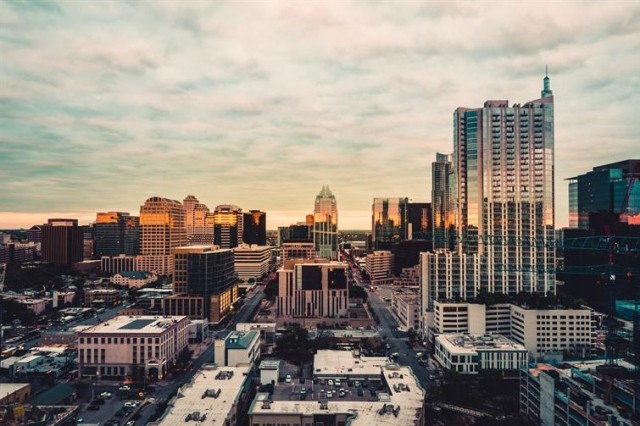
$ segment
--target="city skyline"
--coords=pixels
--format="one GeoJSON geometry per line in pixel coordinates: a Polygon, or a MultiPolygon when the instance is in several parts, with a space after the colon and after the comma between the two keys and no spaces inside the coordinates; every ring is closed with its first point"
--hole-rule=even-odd
{"type": "Polygon", "coordinates": [[[479,104],[490,99],[508,99],[511,105],[536,98],[547,63],[555,94],[555,227],[568,225],[568,184],[564,179],[590,171],[595,166],[637,157],[640,126],[633,113],[640,105],[640,5],[627,2],[508,5],[472,3],[381,4],[363,3],[143,3],[43,2],[19,3],[1,2],[0,7],[0,45],[6,58],[0,65],[0,126],[4,129],[0,138],[0,228],[31,227],[53,217],[79,218],[81,224],[95,221],[96,212],[123,211],[136,215],[143,201],[154,196],[179,200],[192,193],[209,206],[231,204],[267,212],[268,229],[303,221],[320,186],[329,184],[340,204],[340,229],[370,229],[372,198],[406,196],[415,201],[431,201],[431,165],[437,152],[448,154],[453,151],[453,113],[458,106],[479,104]]]}

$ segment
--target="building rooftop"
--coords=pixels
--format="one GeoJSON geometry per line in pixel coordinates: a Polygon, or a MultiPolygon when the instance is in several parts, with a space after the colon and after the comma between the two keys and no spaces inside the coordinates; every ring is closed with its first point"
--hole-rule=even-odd
{"type": "Polygon", "coordinates": [[[122,315],[96,325],[88,329],[81,331],[80,334],[85,335],[95,333],[107,333],[146,334],[152,333],[155,334],[160,334],[167,328],[173,324],[186,318],[185,316],[126,316],[122,315]]]}
{"type": "Polygon", "coordinates": [[[314,356],[313,371],[314,376],[344,377],[349,376],[372,376],[381,374],[381,369],[389,363],[388,358],[384,357],[363,357],[355,356],[351,351],[329,350],[318,350],[314,356]]]}
{"type": "Polygon", "coordinates": [[[253,340],[257,337],[259,337],[259,333],[256,331],[249,331],[245,332],[235,331],[231,331],[227,336],[225,340],[225,345],[227,349],[246,349],[250,347],[253,340]]]}
{"type": "Polygon", "coordinates": [[[149,277],[150,275],[149,273],[141,271],[123,271],[118,274],[122,276],[122,277],[136,279],[145,279],[149,277]]]}
{"type": "Polygon", "coordinates": [[[460,334],[441,334],[435,338],[451,352],[460,353],[467,353],[471,354],[480,351],[488,350],[490,351],[499,350],[506,351],[510,350],[515,351],[527,351],[523,346],[501,335],[482,335],[460,334]]]}
{"type": "Polygon", "coordinates": [[[164,416],[152,425],[180,425],[186,422],[185,419],[189,416],[199,424],[225,424],[225,420],[229,415],[235,403],[241,394],[246,377],[250,370],[250,366],[229,367],[217,367],[210,365],[205,365],[193,378],[191,382],[182,386],[179,390],[176,398],[172,399],[164,416]],[[194,413],[198,413],[196,418],[194,413]]]}
{"type": "Polygon", "coordinates": [[[280,360],[276,360],[264,359],[266,360],[262,360],[259,366],[260,371],[261,370],[276,370],[278,369],[280,364],[280,360]]]}
{"type": "Polygon", "coordinates": [[[262,414],[298,413],[303,415],[324,414],[335,414],[339,413],[351,415],[351,426],[394,425],[412,425],[416,424],[421,415],[424,398],[424,391],[419,385],[410,368],[393,365],[379,370],[380,377],[388,388],[388,392],[378,392],[373,398],[369,393],[369,389],[364,389],[364,397],[355,396],[356,388],[341,387],[346,390],[347,396],[343,398],[334,395],[331,399],[326,397],[326,392],[321,393],[312,391],[306,400],[300,400],[299,396],[292,396],[295,392],[270,399],[268,393],[259,393],[254,400],[249,410],[249,414],[262,414]]]}
{"type": "Polygon", "coordinates": [[[4,397],[7,395],[13,394],[15,392],[19,391],[19,390],[31,385],[30,383],[2,383],[2,392],[0,395],[0,397],[4,397]]]}

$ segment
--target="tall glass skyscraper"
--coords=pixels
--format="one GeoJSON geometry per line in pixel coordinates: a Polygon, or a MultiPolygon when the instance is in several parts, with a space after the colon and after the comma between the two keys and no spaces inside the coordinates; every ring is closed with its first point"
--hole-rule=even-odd
{"type": "Polygon", "coordinates": [[[516,294],[521,291],[544,293],[555,290],[554,211],[554,120],[553,97],[548,76],[545,76],[541,98],[526,103],[510,106],[507,100],[489,100],[480,108],[459,108],[454,111],[454,150],[452,154],[454,214],[457,241],[455,255],[464,258],[450,265],[460,265],[460,270],[439,269],[437,258],[441,253],[423,256],[423,279],[430,283],[431,300],[438,298],[474,298],[480,290],[510,294],[516,294]]]}
{"type": "Polygon", "coordinates": [[[407,224],[408,206],[409,202],[408,198],[374,198],[372,205],[372,241],[374,250],[391,250],[396,248],[399,243],[407,238],[407,224]]]}
{"type": "Polygon", "coordinates": [[[433,218],[432,225],[433,249],[448,249],[453,250],[455,246],[455,223],[454,218],[455,214],[453,197],[455,180],[453,176],[452,155],[436,153],[436,161],[432,163],[432,212],[433,218]]]}
{"type": "Polygon", "coordinates": [[[95,238],[95,244],[94,249],[96,258],[100,258],[103,256],[116,256],[121,254],[130,255],[134,255],[138,254],[140,245],[139,238],[140,232],[139,217],[133,216],[125,212],[99,212],[96,217],[96,222],[94,226],[95,238]]]}
{"type": "Polygon", "coordinates": [[[338,222],[338,216],[336,198],[327,185],[322,187],[320,193],[316,196],[314,210],[313,238],[316,250],[321,257],[333,260],[337,260],[338,256],[338,244],[337,240],[338,222]]]}

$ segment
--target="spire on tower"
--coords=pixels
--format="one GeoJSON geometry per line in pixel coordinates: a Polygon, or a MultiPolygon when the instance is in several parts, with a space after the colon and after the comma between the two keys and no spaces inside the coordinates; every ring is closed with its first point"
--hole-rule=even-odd
{"type": "Polygon", "coordinates": [[[548,65],[546,65],[545,68],[545,76],[543,80],[543,89],[541,92],[541,96],[542,98],[546,97],[553,96],[553,92],[550,87],[550,79],[548,75],[548,65]]]}

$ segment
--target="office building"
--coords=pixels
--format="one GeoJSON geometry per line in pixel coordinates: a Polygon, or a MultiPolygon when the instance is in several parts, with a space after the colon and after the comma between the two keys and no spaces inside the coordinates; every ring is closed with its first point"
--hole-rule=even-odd
{"type": "Polygon", "coordinates": [[[243,230],[243,218],[242,209],[234,205],[220,205],[215,208],[213,215],[214,244],[224,249],[228,249],[236,247],[242,242],[243,230]]]}
{"type": "Polygon", "coordinates": [[[209,245],[213,244],[214,237],[213,226],[213,217],[209,209],[205,204],[201,204],[197,198],[193,195],[189,195],[183,200],[183,204],[185,211],[185,226],[188,245],[209,245]]]}
{"type": "Polygon", "coordinates": [[[99,259],[105,256],[132,255],[137,255],[139,251],[140,237],[139,217],[133,216],[125,212],[102,212],[97,214],[96,221],[94,225],[94,251],[95,257],[99,259]]]}
{"type": "Polygon", "coordinates": [[[234,426],[247,423],[242,420],[248,409],[248,405],[254,395],[251,384],[251,367],[244,365],[240,367],[224,367],[206,364],[197,372],[190,381],[178,389],[179,397],[172,399],[168,407],[161,417],[155,421],[148,423],[149,426],[172,426],[184,424],[191,424],[198,425],[211,424],[229,426],[234,426]]]}
{"type": "Polygon", "coordinates": [[[370,279],[371,285],[391,284],[394,279],[393,269],[394,263],[394,254],[387,250],[380,250],[367,254],[365,262],[365,270],[370,279]]]}
{"type": "Polygon", "coordinates": [[[277,300],[277,315],[281,317],[320,318],[345,318],[347,314],[349,293],[346,269],[346,264],[319,259],[315,260],[287,260],[278,272],[279,288],[277,300]]]}
{"type": "Polygon", "coordinates": [[[266,244],[266,213],[258,210],[251,210],[243,214],[243,237],[242,239],[245,244],[265,246],[266,244]]]}
{"type": "Polygon", "coordinates": [[[282,243],[280,250],[280,260],[282,263],[288,260],[295,259],[312,259],[317,257],[317,253],[315,249],[315,244],[312,242],[291,242],[289,243],[282,243]]]}
{"type": "Polygon", "coordinates": [[[136,271],[136,258],[133,256],[123,255],[114,256],[110,257],[106,256],[101,257],[100,262],[101,262],[100,269],[105,272],[112,274],[116,274],[125,271],[136,271]]]}
{"type": "Polygon", "coordinates": [[[322,187],[321,192],[316,196],[314,208],[313,239],[315,245],[315,249],[321,257],[332,260],[338,260],[338,241],[337,237],[338,229],[338,215],[336,199],[328,185],[322,187]]]}
{"type": "Polygon", "coordinates": [[[187,243],[184,221],[185,217],[184,208],[179,201],[156,197],[150,197],[140,209],[140,255],[136,259],[136,270],[154,272],[158,275],[171,275],[173,266],[172,248],[183,246],[187,243]]]}
{"type": "Polygon", "coordinates": [[[418,294],[408,293],[404,293],[394,292],[391,303],[391,309],[398,323],[400,331],[419,330],[420,320],[420,300],[418,294]]]}
{"type": "Polygon", "coordinates": [[[529,357],[527,350],[521,345],[499,335],[444,334],[435,337],[434,358],[444,368],[464,374],[477,374],[482,371],[489,370],[519,370],[527,365],[529,357]]]}
{"type": "Polygon", "coordinates": [[[409,202],[408,198],[374,198],[372,205],[372,238],[373,250],[392,250],[396,248],[400,241],[407,239],[408,206],[409,202]]]}
{"type": "Polygon", "coordinates": [[[605,226],[609,227],[609,232],[615,233],[621,224],[632,225],[640,225],[640,186],[637,182],[640,178],[640,159],[632,159],[595,167],[589,172],[569,179],[569,227],[596,231],[599,235],[605,233],[605,226]]]}
{"type": "Polygon", "coordinates": [[[99,288],[95,289],[85,290],[84,295],[84,301],[85,305],[96,305],[113,306],[121,302],[123,296],[119,290],[111,288],[99,288]]]}
{"type": "MultiPolygon", "coordinates": [[[[488,305],[476,303],[445,301],[436,301],[434,309],[433,334],[462,334],[467,333],[479,335],[488,334],[501,334],[522,345],[535,357],[543,356],[551,353],[566,352],[582,357],[588,357],[595,348],[595,320],[593,311],[587,308],[570,309],[565,307],[552,307],[541,309],[535,309],[510,303],[488,305]]],[[[424,335],[430,334],[428,330],[423,330],[424,335]]]]}
{"type": "Polygon", "coordinates": [[[257,331],[249,331],[245,332],[239,331],[231,331],[222,339],[216,339],[214,343],[214,356],[215,364],[220,367],[224,366],[237,367],[243,365],[251,365],[260,358],[260,333],[257,331]]]}
{"type": "Polygon", "coordinates": [[[457,108],[454,113],[454,151],[452,157],[455,194],[455,220],[457,243],[455,259],[443,261],[452,269],[443,268],[442,258],[452,254],[442,251],[423,255],[423,283],[428,289],[429,297],[434,298],[446,293],[458,293],[450,297],[475,298],[479,291],[514,295],[523,291],[544,294],[555,291],[554,188],[554,140],[553,97],[549,83],[549,78],[545,76],[542,97],[524,104],[509,105],[507,100],[486,101],[482,108],[457,108]]]}
{"type": "Polygon", "coordinates": [[[431,244],[432,240],[431,236],[432,228],[432,207],[431,203],[421,202],[410,202],[407,205],[407,217],[406,240],[428,240],[431,244]]]}
{"type": "Polygon", "coordinates": [[[420,263],[420,254],[426,252],[432,252],[432,239],[416,239],[414,240],[406,240],[399,243],[394,252],[393,275],[399,276],[404,269],[414,267],[420,263]]]}
{"type": "Polygon", "coordinates": [[[30,242],[37,243],[41,243],[41,239],[42,227],[39,225],[33,225],[27,232],[27,240],[30,242]]]}
{"type": "Polygon", "coordinates": [[[432,163],[432,212],[433,216],[432,227],[433,249],[455,250],[455,202],[454,198],[455,190],[455,179],[452,161],[452,155],[446,154],[436,153],[436,161],[432,163]]]}
{"type": "Polygon", "coordinates": [[[165,377],[170,366],[176,362],[181,352],[187,347],[189,319],[184,316],[163,317],[151,316],[119,316],[78,332],[78,362],[81,376],[99,376],[103,378],[123,378],[128,375],[161,379],[165,377]],[[141,369],[134,373],[134,368],[141,369]]]}
{"type": "Polygon", "coordinates": [[[354,426],[387,425],[403,425],[424,426],[426,421],[424,413],[424,401],[425,393],[416,377],[410,368],[387,363],[387,357],[373,358],[355,356],[349,351],[331,351],[323,350],[314,355],[312,391],[306,390],[307,386],[296,383],[276,383],[273,393],[258,393],[248,411],[250,425],[347,425],[354,426]],[[356,388],[360,384],[367,383],[368,389],[356,388]],[[347,381],[354,383],[354,387],[347,387],[347,381]],[[334,383],[328,384],[329,378],[334,383]]]}
{"type": "Polygon", "coordinates": [[[271,248],[265,245],[261,246],[255,245],[251,246],[244,244],[233,249],[234,255],[234,261],[235,269],[238,279],[246,282],[252,279],[258,281],[269,272],[269,267],[271,259],[271,248]]]}
{"type": "Polygon", "coordinates": [[[232,303],[238,298],[238,289],[234,267],[234,255],[232,250],[226,249],[218,249],[214,246],[186,246],[173,248],[174,258],[173,296],[163,299],[163,308],[166,315],[186,315],[195,320],[205,319],[213,323],[218,323],[230,312],[232,303]]]}
{"type": "Polygon", "coordinates": [[[46,262],[50,262],[60,266],[69,266],[73,263],[82,261],[84,253],[83,230],[78,225],[77,219],[49,219],[47,223],[41,227],[41,234],[42,240],[41,245],[42,249],[42,260],[46,262]]]}

